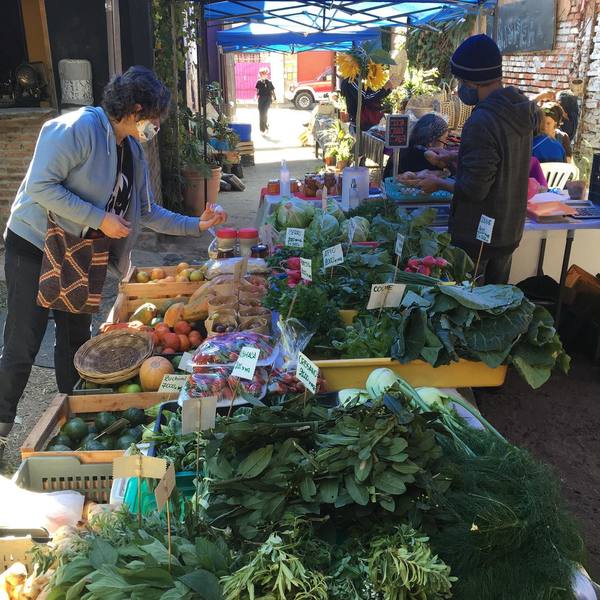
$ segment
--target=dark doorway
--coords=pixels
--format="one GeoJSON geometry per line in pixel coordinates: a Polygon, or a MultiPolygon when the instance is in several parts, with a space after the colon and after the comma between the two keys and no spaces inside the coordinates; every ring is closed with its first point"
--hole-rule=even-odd
{"type": "Polygon", "coordinates": [[[26,42],[19,0],[2,0],[2,16],[0,19],[0,82],[4,82],[13,77],[15,68],[27,60],[26,42]]]}

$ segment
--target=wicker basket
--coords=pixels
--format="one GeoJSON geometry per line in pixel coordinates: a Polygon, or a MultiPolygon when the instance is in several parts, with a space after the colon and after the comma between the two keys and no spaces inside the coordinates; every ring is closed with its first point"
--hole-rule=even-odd
{"type": "Polygon", "coordinates": [[[129,330],[116,330],[93,338],[84,344],[77,352],[74,359],[74,365],[81,377],[89,382],[104,384],[120,383],[136,376],[144,360],[153,354],[153,340],[150,334],[143,332],[133,332],[129,330]]]}

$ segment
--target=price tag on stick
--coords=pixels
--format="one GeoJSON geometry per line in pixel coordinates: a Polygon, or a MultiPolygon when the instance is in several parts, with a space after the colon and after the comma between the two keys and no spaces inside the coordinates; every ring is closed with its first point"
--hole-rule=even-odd
{"type": "Polygon", "coordinates": [[[327,248],[323,252],[323,265],[325,269],[344,263],[344,259],[343,250],[341,244],[337,244],[337,245],[327,248]]]}
{"type": "Polygon", "coordinates": [[[163,459],[141,455],[116,457],[113,462],[113,478],[120,478],[134,477],[145,478],[151,478],[158,479],[162,478],[166,470],[167,462],[163,459]]]}
{"type": "Polygon", "coordinates": [[[207,396],[199,398],[197,397],[185,399],[182,406],[182,433],[184,435],[213,428],[215,424],[216,416],[217,396],[207,396]]]}
{"type": "Polygon", "coordinates": [[[289,227],[286,229],[285,244],[287,247],[291,247],[304,248],[304,242],[305,230],[301,228],[291,228],[289,227]]]}
{"type": "Polygon", "coordinates": [[[317,390],[317,383],[319,368],[310,359],[300,352],[298,355],[298,361],[296,373],[297,379],[304,384],[305,388],[314,394],[317,390]]]}
{"type": "Polygon", "coordinates": [[[166,393],[173,393],[178,392],[182,389],[189,377],[188,375],[184,374],[166,374],[163,378],[160,386],[158,391],[166,393]]]}
{"type": "Polygon", "coordinates": [[[495,219],[482,214],[477,230],[476,239],[484,243],[490,244],[491,242],[495,219]]]}
{"type": "Polygon", "coordinates": [[[301,256],[300,260],[301,274],[301,278],[307,281],[312,281],[312,259],[302,258],[301,256]]]}
{"type": "Polygon", "coordinates": [[[171,463],[158,483],[154,493],[158,511],[161,512],[175,488],[176,480],[175,470],[173,464],[171,463]]]}
{"type": "Polygon", "coordinates": [[[193,373],[193,360],[194,354],[190,352],[185,352],[181,357],[179,364],[179,370],[188,372],[189,373],[193,373]]]}
{"type": "Polygon", "coordinates": [[[371,293],[367,307],[368,310],[371,310],[385,308],[394,308],[399,306],[402,300],[406,286],[402,284],[391,283],[393,284],[375,284],[371,286],[371,293]]]}
{"type": "Polygon", "coordinates": [[[397,235],[395,246],[395,254],[399,257],[401,257],[405,240],[405,236],[399,233],[397,235]]]}
{"type": "Polygon", "coordinates": [[[253,379],[260,352],[258,348],[248,346],[244,346],[241,350],[232,372],[232,376],[235,377],[247,380],[251,380],[253,379]]]}

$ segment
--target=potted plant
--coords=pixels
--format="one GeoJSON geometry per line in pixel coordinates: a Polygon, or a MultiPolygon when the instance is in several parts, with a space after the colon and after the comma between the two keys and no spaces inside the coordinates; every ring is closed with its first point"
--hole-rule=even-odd
{"type": "Polygon", "coordinates": [[[191,215],[200,216],[205,208],[206,204],[211,204],[216,202],[220,187],[221,175],[221,167],[217,162],[214,149],[207,143],[206,148],[202,138],[201,118],[197,115],[193,115],[189,110],[182,113],[179,141],[182,164],[181,173],[183,181],[183,196],[186,212],[191,215]]]}
{"type": "Polygon", "coordinates": [[[354,137],[349,132],[340,120],[336,120],[334,124],[330,128],[328,132],[331,145],[328,149],[325,158],[326,164],[330,164],[326,161],[328,156],[334,158],[337,170],[341,171],[348,165],[352,157],[352,153],[355,142],[354,137]]]}
{"type": "Polygon", "coordinates": [[[327,149],[324,156],[324,160],[325,166],[332,166],[336,163],[337,153],[337,149],[335,146],[331,146],[327,148],[327,149]]]}
{"type": "Polygon", "coordinates": [[[339,173],[348,166],[352,159],[353,153],[354,143],[354,139],[350,135],[350,139],[346,138],[339,142],[336,151],[336,169],[339,173]]]}

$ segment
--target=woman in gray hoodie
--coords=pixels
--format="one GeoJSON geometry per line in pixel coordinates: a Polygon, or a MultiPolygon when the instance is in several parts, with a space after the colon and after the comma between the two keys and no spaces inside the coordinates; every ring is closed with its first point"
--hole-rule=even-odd
{"type": "MultiPolygon", "coordinates": [[[[109,268],[121,274],[127,273],[130,263],[130,255],[142,226],[164,234],[199,237],[201,232],[226,220],[228,215],[209,206],[200,218],[185,217],[156,205],[152,199],[147,166],[140,143],[154,138],[169,108],[170,92],[151,71],[142,67],[131,67],[127,72],[114,78],[104,90],[102,107],[86,107],[51,120],[42,127],[30,165],[13,204],[5,233],[5,272],[8,291],[8,311],[4,333],[4,347],[0,362],[0,457],[15,418],[17,405],[24,389],[47,326],[48,310],[36,303],[49,212],[64,230],[79,237],[95,238],[105,236],[111,239],[109,268]]],[[[56,340],[54,356],[57,385],[60,392],[70,393],[78,377],[72,362],[75,352],[90,337],[91,315],[70,313],[54,310],[56,340]]]]}

